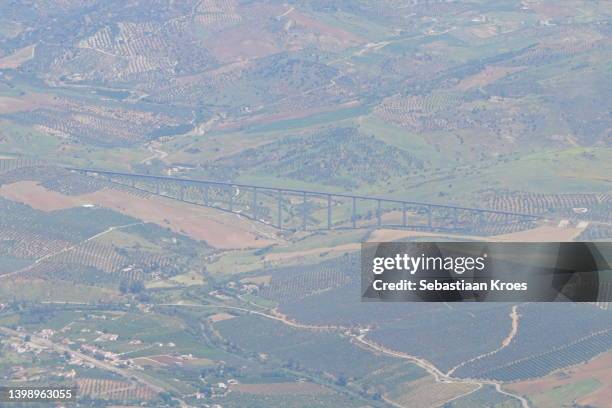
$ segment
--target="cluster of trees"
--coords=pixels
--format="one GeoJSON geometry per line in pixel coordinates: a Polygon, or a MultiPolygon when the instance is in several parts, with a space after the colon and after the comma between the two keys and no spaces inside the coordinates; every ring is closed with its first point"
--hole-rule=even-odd
{"type": "Polygon", "coordinates": [[[130,293],[135,294],[139,294],[145,290],[145,286],[142,280],[131,280],[123,279],[119,285],[119,289],[122,294],[126,294],[130,293]]]}

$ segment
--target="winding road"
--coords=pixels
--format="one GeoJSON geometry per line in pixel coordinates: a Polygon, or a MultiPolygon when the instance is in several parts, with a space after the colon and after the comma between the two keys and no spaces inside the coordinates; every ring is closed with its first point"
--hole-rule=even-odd
{"type": "MultiPolygon", "coordinates": [[[[236,310],[274,320],[297,329],[321,331],[331,331],[340,332],[358,344],[371,351],[376,352],[392,357],[408,360],[427,371],[437,383],[451,383],[474,384],[475,388],[466,393],[456,396],[437,406],[443,405],[451,401],[468,395],[487,385],[493,386],[497,392],[519,401],[522,408],[530,408],[529,402],[522,396],[504,390],[501,383],[491,380],[467,379],[452,377],[452,372],[444,373],[428,360],[402,352],[389,349],[366,338],[366,334],[354,334],[352,328],[335,325],[308,325],[291,320],[285,315],[272,311],[272,314],[236,306],[216,304],[205,304],[166,303],[156,305],[158,306],[199,307],[214,307],[223,309],[236,310]]],[[[517,310],[518,306],[514,306],[510,314],[512,321],[511,331],[502,343],[501,347],[489,354],[496,352],[510,344],[518,330],[519,316],[517,310]]],[[[393,402],[398,408],[403,406],[393,402]]]]}

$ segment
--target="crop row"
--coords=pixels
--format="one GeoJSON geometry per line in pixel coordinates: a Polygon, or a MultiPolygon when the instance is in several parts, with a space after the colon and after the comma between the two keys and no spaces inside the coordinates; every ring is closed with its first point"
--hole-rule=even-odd
{"type": "Polygon", "coordinates": [[[517,232],[533,228],[535,223],[526,221],[524,222],[517,222],[505,224],[501,223],[497,224],[496,223],[486,224],[475,227],[472,231],[477,234],[481,235],[492,236],[514,233],[517,232]]]}
{"type": "Polygon", "coordinates": [[[350,281],[350,277],[340,270],[335,268],[329,268],[314,269],[293,277],[286,279],[273,279],[270,285],[263,290],[262,295],[271,298],[279,300],[302,298],[316,292],[336,287],[340,287],[350,281]]]}
{"type": "Polygon", "coordinates": [[[81,195],[97,191],[106,188],[110,188],[128,193],[136,197],[147,198],[151,197],[151,194],[141,189],[133,189],[130,181],[121,180],[114,183],[110,183],[101,178],[96,178],[83,175],[63,169],[59,167],[44,165],[36,163],[30,166],[16,167],[4,172],[0,172],[0,184],[9,184],[25,180],[34,180],[39,181],[41,185],[48,189],[58,192],[65,195],[81,195]]]}
{"type": "Polygon", "coordinates": [[[146,386],[131,384],[129,382],[104,379],[87,378],[77,380],[78,388],[81,394],[97,398],[125,401],[132,400],[149,400],[155,398],[156,393],[146,386]]]}
{"type": "Polygon", "coordinates": [[[53,257],[53,261],[57,262],[83,265],[92,267],[108,273],[112,273],[119,272],[127,263],[125,256],[121,255],[111,246],[90,241],[76,247],[71,250],[63,252],[53,257]]]}
{"type": "Polygon", "coordinates": [[[149,133],[150,129],[139,122],[130,122],[126,120],[118,120],[108,117],[85,114],[74,112],[69,113],[50,110],[45,110],[41,109],[30,113],[24,119],[34,124],[40,124],[46,127],[81,140],[88,140],[92,142],[97,142],[104,145],[123,142],[135,142],[140,140],[144,140],[145,136],[149,133]]]}
{"type": "Polygon", "coordinates": [[[195,16],[195,21],[203,26],[208,27],[216,28],[217,29],[239,23],[241,21],[241,17],[236,14],[214,13],[207,13],[195,16]]]}
{"type": "Polygon", "coordinates": [[[120,23],[118,26],[118,33],[115,35],[112,28],[108,26],[105,27],[92,36],[80,42],[79,47],[97,50],[112,54],[116,56],[130,57],[147,55],[167,49],[170,45],[160,36],[152,35],[150,24],[142,26],[132,23],[120,23]]]}
{"type": "Polygon", "coordinates": [[[389,98],[375,108],[375,113],[385,120],[394,122],[404,127],[412,128],[422,130],[449,130],[458,128],[458,122],[434,113],[444,111],[448,111],[459,104],[460,100],[458,96],[450,93],[438,93],[426,96],[396,97],[389,98]]]}
{"type": "Polygon", "coordinates": [[[147,22],[137,22],[139,23],[131,22],[119,22],[118,25],[123,38],[133,39],[143,37],[154,33],[156,29],[156,25],[149,21],[147,22]]]}
{"type": "Polygon", "coordinates": [[[463,375],[508,382],[539,377],[546,375],[558,369],[584,362],[592,358],[597,355],[607,351],[612,347],[612,330],[611,329],[591,335],[576,342],[566,346],[551,350],[543,354],[514,362],[484,372],[464,370],[463,375]]]}
{"type": "Polygon", "coordinates": [[[4,184],[8,184],[24,180],[34,180],[38,181],[47,188],[68,195],[78,195],[98,190],[103,187],[100,181],[73,173],[67,171],[58,167],[41,165],[32,165],[30,166],[17,167],[0,174],[0,183],[4,184]]]}
{"type": "MultiPolygon", "coordinates": [[[[375,326],[368,335],[371,340],[387,348],[426,358],[444,371],[449,370],[461,363],[496,349],[510,330],[509,305],[501,304],[478,308],[460,304],[455,305],[445,311],[440,309],[434,304],[404,305],[404,317],[400,312],[392,311],[381,319],[375,320],[375,316],[371,316],[371,324],[375,326]]],[[[383,311],[391,308],[384,304],[380,306],[376,306],[383,311]]]]}
{"type": "Polygon", "coordinates": [[[27,275],[31,277],[48,278],[53,278],[92,284],[108,282],[116,282],[122,280],[143,281],[151,278],[151,272],[160,270],[170,265],[171,259],[161,255],[144,252],[130,252],[122,255],[112,246],[90,241],[67,250],[61,251],[53,251],[58,253],[50,256],[46,260],[34,266],[28,270],[27,275]]]}
{"type": "Polygon", "coordinates": [[[11,256],[22,258],[30,258],[37,259],[60,250],[69,246],[71,244],[66,241],[50,239],[39,233],[30,232],[6,228],[2,228],[0,234],[0,243],[11,256]]]}
{"type": "Polygon", "coordinates": [[[52,257],[53,262],[82,265],[92,267],[108,273],[125,275],[138,280],[146,279],[149,272],[162,268],[170,264],[170,259],[161,255],[140,251],[132,253],[121,254],[113,246],[90,241],[52,257]]]}
{"type": "Polygon", "coordinates": [[[537,377],[555,369],[587,360],[595,355],[612,347],[612,316],[609,312],[590,304],[557,303],[551,304],[541,304],[533,303],[521,305],[519,309],[519,323],[517,333],[509,344],[492,355],[471,362],[458,369],[454,374],[464,377],[496,378],[505,380],[537,377]],[[555,336],[548,336],[553,331],[555,336]]]}
{"type": "Polygon", "coordinates": [[[28,167],[40,165],[41,163],[40,161],[33,159],[20,157],[15,159],[0,159],[0,175],[23,167],[28,167]]]}
{"type": "Polygon", "coordinates": [[[458,105],[460,101],[460,95],[446,92],[438,92],[425,96],[420,96],[400,97],[396,96],[387,99],[376,109],[389,114],[396,114],[400,115],[414,112],[418,112],[427,115],[437,112],[441,110],[445,110],[458,105]]]}
{"type": "Polygon", "coordinates": [[[563,209],[586,208],[610,200],[610,196],[606,194],[548,194],[526,193],[508,193],[492,196],[485,200],[485,205],[490,208],[505,211],[511,211],[538,214],[557,211],[563,209]]]}
{"type": "Polygon", "coordinates": [[[197,9],[197,13],[224,13],[233,12],[234,8],[230,0],[203,0],[198,3],[197,9]]]}

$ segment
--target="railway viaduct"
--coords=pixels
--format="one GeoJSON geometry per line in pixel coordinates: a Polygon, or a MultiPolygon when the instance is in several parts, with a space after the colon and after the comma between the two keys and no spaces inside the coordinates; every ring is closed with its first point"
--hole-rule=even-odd
{"type": "Polygon", "coordinates": [[[247,184],[130,173],[84,168],[67,167],[68,171],[126,186],[146,192],[190,203],[214,208],[238,214],[283,230],[301,231],[305,230],[353,229],[371,227],[385,227],[433,231],[466,232],[494,226],[522,226],[526,228],[533,224],[539,217],[529,214],[404,200],[370,196],[262,186],[247,184]]]}

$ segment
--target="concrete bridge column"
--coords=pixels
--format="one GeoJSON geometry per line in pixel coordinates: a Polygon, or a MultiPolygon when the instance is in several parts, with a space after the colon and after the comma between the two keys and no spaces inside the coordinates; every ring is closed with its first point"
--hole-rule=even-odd
{"type": "Polygon", "coordinates": [[[327,197],[327,229],[331,229],[332,223],[332,198],[331,194],[328,194],[327,197]]]}
{"type": "Polygon", "coordinates": [[[278,203],[278,228],[281,229],[282,229],[282,190],[279,189],[278,192],[278,199],[277,197],[278,203]]]}
{"type": "Polygon", "coordinates": [[[302,230],[306,230],[307,220],[307,196],[306,192],[303,192],[303,201],[302,222],[302,230]]]}
{"type": "Polygon", "coordinates": [[[352,221],[352,227],[355,228],[356,228],[356,220],[357,222],[356,216],[357,218],[356,209],[356,197],[352,197],[352,217],[351,215],[352,221]]]}
{"type": "Polygon", "coordinates": [[[253,187],[253,191],[252,210],[253,217],[256,221],[258,219],[258,215],[257,206],[258,206],[257,199],[257,187],[253,187]]]}
{"type": "Polygon", "coordinates": [[[228,195],[229,193],[228,201],[229,211],[232,212],[233,212],[233,186],[230,185],[228,189],[228,195]]]}

